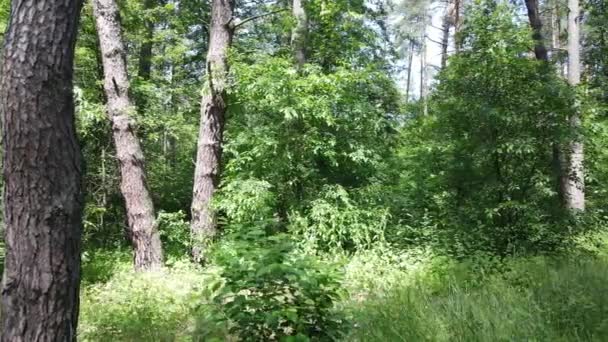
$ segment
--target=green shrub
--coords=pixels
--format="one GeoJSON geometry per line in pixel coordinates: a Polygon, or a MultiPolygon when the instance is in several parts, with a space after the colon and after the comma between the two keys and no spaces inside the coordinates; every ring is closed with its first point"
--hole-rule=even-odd
{"type": "Polygon", "coordinates": [[[311,258],[294,253],[292,242],[283,235],[268,236],[260,230],[253,230],[245,234],[239,234],[231,238],[215,251],[215,262],[223,268],[222,275],[225,279],[225,284],[215,302],[225,315],[225,319],[230,325],[230,331],[246,341],[299,340],[334,340],[344,329],[344,322],[333,310],[334,304],[339,298],[341,292],[339,278],[335,268],[311,258]]]}

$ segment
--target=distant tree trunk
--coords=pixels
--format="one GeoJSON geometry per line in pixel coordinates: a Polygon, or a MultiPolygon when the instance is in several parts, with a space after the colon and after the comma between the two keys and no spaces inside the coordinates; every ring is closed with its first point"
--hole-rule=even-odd
{"type": "MultiPolygon", "coordinates": [[[[420,100],[422,104],[423,114],[425,117],[428,113],[427,92],[427,75],[426,44],[426,22],[424,26],[421,39],[421,49],[420,72],[420,100]]],[[[425,17],[426,19],[426,12],[425,17]]]]}
{"type": "Polygon", "coordinates": [[[408,65],[407,74],[406,95],[406,102],[409,102],[410,93],[411,85],[411,81],[413,62],[414,56],[415,44],[413,40],[411,40],[410,43],[408,55],[408,65]]]}
{"type": "Polygon", "coordinates": [[[148,189],[145,171],[143,152],[135,132],[134,122],[130,116],[133,112],[134,108],[129,97],[129,84],[127,72],[125,48],[122,40],[118,5],[114,0],[92,0],[102,55],[104,74],[104,87],[107,99],[107,113],[112,125],[112,132],[121,174],[121,191],[125,201],[130,237],[134,251],[134,265],[137,270],[144,270],[162,266],[163,256],[161,243],[155,220],[154,206],[148,189]]]}
{"type": "Polygon", "coordinates": [[[75,341],[79,308],[80,261],[83,202],[82,189],[82,159],[75,133],[73,94],[73,71],[74,49],[81,4],[79,0],[32,1],[12,0],[11,19],[5,38],[5,48],[1,63],[0,98],[0,112],[3,118],[4,215],[6,252],[2,294],[2,341],[75,341]]]}
{"type": "Polygon", "coordinates": [[[449,39],[450,29],[451,23],[450,25],[451,20],[450,16],[449,9],[446,9],[446,12],[442,20],[442,25],[441,56],[441,68],[444,69],[447,63],[448,53],[449,39]]]}
{"type": "Polygon", "coordinates": [[[464,0],[455,0],[454,3],[454,25],[455,31],[454,35],[455,37],[454,41],[455,49],[457,53],[459,52],[462,44],[462,40],[459,36],[461,19],[461,15],[462,1],[464,0]]]}
{"type": "MultiPolygon", "coordinates": [[[[146,16],[144,24],[144,40],[140,48],[139,57],[138,76],[144,80],[149,80],[151,76],[152,64],[152,55],[154,32],[154,22],[147,17],[146,16]]],[[[150,10],[154,8],[155,4],[155,0],[144,0],[143,8],[146,12],[146,15],[149,15],[150,10]]]]}
{"type": "Polygon", "coordinates": [[[542,31],[542,22],[540,16],[538,4],[537,0],[525,0],[529,21],[531,27],[533,32],[533,38],[535,42],[535,55],[538,60],[548,61],[548,55],[546,47],[544,43],[542,31]]]}
{"type": "Polygon", "coordinates": [[[296,25],[292,32],[292,46],[294,51],[294,55],[297,62],[300,67],[305,64],[307,59],[306,52],[306,47],[308,31],[308,21],[307,16],[304,5],[306,0],[293,0],[292,7],[293,15],[296,21],[296,25]]]}
{"type": "Polygon", "coordinates": [[[191,232],[194,246],[192,252],[193,259],[198,262],[205,261],[204,251],[207,240],[213,238],[217,232],[217,228],[215,216],[211,207],[211,200],[219,181],[223,134],[227,104],[227,78],[229,69],[228,58],[228,51],[232,43],[234,30],[232,24],[235,0],[212,0],[212,10],[209,46],[207,58],[207,79],[201,104],[201,116],[195,169],[192,212],[191,232]]]}
{"type": "MultiPolygon", "coordinates": [[[[538,0],[525,0],[530,26],[533,32],[533,38],[535,42],[535,57],[539,60],[548,63],[549,59],[542,31],[542,22],[539,11],[538,0]]],[[[566,180],[567,173],[563,169],[562,154],[558,143],[554,142],[552,146],[552,157],[553,171],[556,182],[557,193],[561,201],[564,201],[564,196],[567,179],[566,180]]]]}
{"type": "MultiPolygon", "coordinates": [[[[568,209],[575,211],[585,211],[584,158],[584,145],[580,136],[581,122],[580,114],[577,109],[570,117],[570,125],[576,133],[576,137],[570,142],[567,159],[568,178],[565,190],[565,197],[568,209]]],[[[579,25],[580,9],[578,0],[568,0],[568,80],[572,87],[576,87],[580,82],[581,73],[580,68],[580,30],[579,25]]]]}

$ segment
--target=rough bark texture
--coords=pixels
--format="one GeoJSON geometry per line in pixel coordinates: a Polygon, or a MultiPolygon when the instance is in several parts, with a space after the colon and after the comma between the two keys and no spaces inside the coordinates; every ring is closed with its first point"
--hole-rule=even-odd
{"type": "Polygon", "coordinates": [[[294,51],[294,55],[295,59],[299,66],[301,66],[306,63],[307,59],[306,49],[306,45],[308,32],[308,21],[307,16],[304,5],[306,0],[293,0],[292,7],[292,13],[296,21],[296,25],[292,31],[292,46],[294,51]]]}
{"type": "Polygon", "coordinates": [[[144,163],[144,158],[140,143],[134,131],[134,124],[130,116],[134,109],[129,97],[129,83],[127,73],[124,45],[122,41],[118,7],[115,0],[93,0],[93,7],[102,55],[104,74],[104,88],[107,99],[107,112],[112,125],[112,132],[121,174],[121,191],[125,201],[130,237],[134,251],[134,267],[139,270],[152,268],[161,266],[163,259],[160,237],[156,225],[153,203],[147,185],[144,163]]]}
{"type": "Polygon", "coordinates": [[[2,341],[75,341],[79,302],[82,197],[81,186],[81,156],[75,133],[73,96],[72,92],[74,47],[81,2],[77,0],[13,0],[10,25],[6,36],[0,84],[0,111],[3,117],[4,171],[4,214],[6,253],[2,295],[2,341]]]}
{"type": "MultiPolygon", "coordinates": [[[[584,145],[578,134],[569,145],[567,160],[568,165],[568,178],[565,190],[565,198],[568,209],[576,211],[585,211],[584,158],[584,145]]],[[[580,82],[580,49],[579,14],[580,12],[578,0],[568,0],[568,81],[573,86],[577,86],[580,82]]],[[[570,117],[570,124],[575,131],[581,130],[581,124],[580,113],[574,112],[570,117]]]]}
{"type": "Polygon", "coordinates": [[[232,40],[234,31],[232,25],[235,0],[213,0],[212,7],[209,47],[207,58],[207,79],[201,104],[201,114],[199,136],[198,141],[193,194],[191,231],[193,242],[192,258],[198,262],[205,260],[204,250],[207,240],[213,238],[217,232],[215,216],[211,207],[211,201],[219,180],[224,124],[227,105],[227,80],[229,68],[227,56],[232,40]]]}

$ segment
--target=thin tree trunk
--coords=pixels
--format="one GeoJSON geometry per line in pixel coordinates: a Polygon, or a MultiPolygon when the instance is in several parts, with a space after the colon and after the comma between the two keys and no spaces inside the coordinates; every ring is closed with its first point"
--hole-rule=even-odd
{"type": "Polygon", "coordinates": [[[451,20],[448,8],[443,18],[442,26],[441,55],[441,68],[444,69],[447,63],[448,53],[449,40],[450,28],[450,22],[451,20]]]}
{"type": "Polygon", "coordinates": [[[461,13],[462,1],[465,1],[463,0],[455,0],[455,2],[454,7],[455,5],[454,26],[455,30],[454,35],[455,36],[454,43],[456,52],[457,54],[460,50],[462,44],[461,40],[463,40],[459,37],[461,18],[461,13]]]}
{"type": "MultiPolygon", "coordinates": [[[[420,100],[422,104],[423,108],[423,114],[425,117],[428,113],[427,98],[427,78],[426,43],[426,22],[424,27],[421,39],[421,50],[420,73],[420,100]]],[[[425,20],[426,18],[426,12],[425,14],[425,20]]]]}
{"type": "Polygon", "coordinates": [[[410,42],[410,46],[408,54],[409,54],[408,59],[407,79],[406,90],[406,102],[409,102],[410,93],[411,85],[411,80],[413,63],[414,51],[415,45],[413,40],[411,41],[410,42]]]}
{"type": "MultiPolygon", "coordinates": [[[[154,32],[154,22],[147,17],[145,18],[144,27],[145,31],[144,36],[144,40],[140,49],[139,56],[138,76],[144,80],[149,80],[151,76],[152,64],[152,55],[154,32]]],[[[144,11],[146,11],[146,15],[149,15],[150,10],[154,8],[155,4],[155,0],[144,0],[143,7],[144,11]]]]}
{"type": "MultiPolygon", "coordinates": [[[[579,131],[582,125],[579,111],[575,110],[570,117],[570,124],[574,131],[576,136],[570,143],[567,159],[568,179],[565,190],[565,197],[568,209],[575,211],[585,211],[584,158],[584,145],[579,131]]],[[[576,87],[580,82],[581,73],[580,68],[580,39],[579,16],[580,12],[578,0],[568,0],[568,80],[571,86],[576,87]]]]}
{"type": "Polygon", "coordinates": [[[308,21],[307,16],[304,5],[306,0],[293,0],[292,7],[293,15],[296,21],[296,25],[292,32],[292,46],[294,51],[294,55],[297,62],[300,67],[305,64],[307,59],[306,52],[306,44],[308,32],[308,21]]]}
{"type": "Polygon", "coordinates": [[[223,134],[227,104],[227,80],[229,68],[227,55],[232,42],[234,30],[232,24],[235,0],[213,0],[212,7],[209,47],[207,58],[207,80],[201,104],[200,128],[198,141],[193,194],[191,232],[193,241],[192,258],[199,263],[205,259],[204,251],[207,240],[211,239],[217,234],[217,225],[214,213],[211,207],[211,200],[219,181],[223,134]]]}
{"type": "Polygon", "coordinates": [[[121,191],[125,201],[130,237],[134,251],[134,265],[137,270],[143,270],[160,267],[163,261],[163,256],[161,243],[155,220],[154,206],[148,189],[145,171],[143,152],[135,132],[134,123],[130,115],[134,112],[134,108],[129,97],[129,84],[127,72],[125,49],[122,40],[118,6],[114,0],[94,0],[93,4],[102,55],[104,74],[104,87],[107,99],[107,113],[112,125],[112,132],[121,174],[121,191]]]}
{"type": "Polygon", "coordinates": [[[34,1],[12,0],[11,19],[6,37],[0,84],[0,111],[3,117],[4,215],[6,252],[2,294],[2,341],[75,341],[79,308],[80,261],[83,204],[82,187],[82,159],[75,132],[73,95],[73,71],[74,49],[81,4],[80,0],[42,0],[34,1]]]}
{"type": "MultiPolygon", "coordinates": [[[[535,42],[535,55],[538,60],[548,63],[549,59],[542,31],[542,22],[539,11],[538,0],[525,0],[530,26],[533,32],[533,38],[535,42]]],[[[562,154],[560,148],[559,143],[555,142],[552,145],[552,161],[553,173],[557,184],[556,186],[558,195],[561,201],[564,202],[564,195],[566,191],[567,176],[567,172],[564,172],[564,168],[562,160],[562,154]]]]}
{"type": "Polygon", "coordinates": [[[548,56],[546,47],[544,43],[542,31],[542,22],[540,16],[538,4],[537,0],[525,0],[530,25],[533,31],[533,38],[535,42],[535,55],[538,60],[544,61],[548,61],[548,56]]]}

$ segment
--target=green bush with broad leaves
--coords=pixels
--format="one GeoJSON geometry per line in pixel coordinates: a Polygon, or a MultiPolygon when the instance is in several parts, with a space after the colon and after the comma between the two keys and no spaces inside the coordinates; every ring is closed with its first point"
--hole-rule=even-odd
{"type": "Polygon", "coordinates": [[[230,332],[238,336],[244,341],[328,341],[337,339],[344,331],[346,323],[341,315],[334,311],[334,305],[340,300],[342,293],[339,274],[336,268],[330,264],[322,263],[311,257],[295,253],[294,246],[287,236],[281,234],[269,236],[261,229],[254,229],[244,233],[235,233],[226,239],[230,242],[225,242],[215,250],[213,261],[224,270],[220,273],[226,282],[214,302],[225,316],[230,332]]]}

